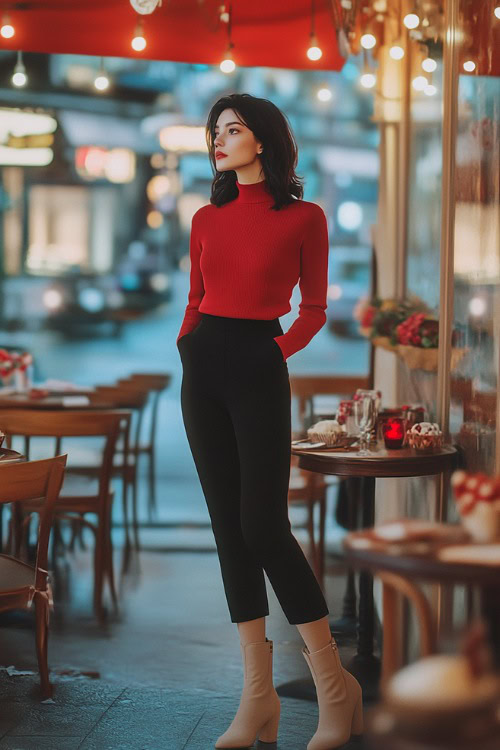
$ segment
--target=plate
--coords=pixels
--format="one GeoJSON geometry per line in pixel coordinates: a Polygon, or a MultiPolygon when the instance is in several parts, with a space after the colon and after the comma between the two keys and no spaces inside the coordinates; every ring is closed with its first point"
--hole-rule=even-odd
{"type": "Polygon", "coordinates": [[[304,450],[316,450],[327,446],[324,442],[313,442],[306,440],[296,440],[291,443],[292,447],[297,449],[304,450]]]}

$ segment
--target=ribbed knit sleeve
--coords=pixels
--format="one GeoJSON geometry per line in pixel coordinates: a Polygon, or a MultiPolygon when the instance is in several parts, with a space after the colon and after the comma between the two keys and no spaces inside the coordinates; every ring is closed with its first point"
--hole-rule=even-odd
{"type": "Polygon", "coordinates": [[[203,279],[200,266],[201,250],[201,240],[200,236],[198,211],[194,214],[191,225],[190,244],[190,288],[188,296],[188,303],[186,307],[184,317],[176,342],[184,335],[193,330],[201,320],[202,316],[198,309],[205,292],[203,279]]]}
{"type": "Polygon", "coordinates": [[[299,305],[299,315],[287,332],[275,338],[282,351],[285,360],[290,356],[306,346],[313,337],[322,327],[326,321],[329,241],[328,236],[327,220],[323,209],[317,204],[309,203],[310,213],[309,219],[306,223],[300,253],[300,268],[299,287],[301,294],[301,301],[299,305]]]}

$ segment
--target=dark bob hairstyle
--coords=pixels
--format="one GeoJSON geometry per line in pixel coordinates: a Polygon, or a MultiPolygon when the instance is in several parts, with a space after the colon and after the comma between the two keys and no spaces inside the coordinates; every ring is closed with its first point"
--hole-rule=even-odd
{"type": "Polygon", "coordinates": [[[219,115],[226,109],[232,109],[237,113],[238,117],[254,134],[257,140],[263,144],[263,152],[259,156],[266,181],[275,200],[272,208],[277,210],[291,203],[297,198],[301,199],[303,195],[303,186],[295,172],[298,151],[296,143],[287,118],[271,101],[248,94],[238,94],[234,93],[220,98],[213,106],[208,116],[206,127],[206,137],[210,160],[216,174],[213,181],[210,202],[218,207],[238,197],[237,176],[234,170],[217,172],[214,143],[216,139],[215,128],[219,115]]]}

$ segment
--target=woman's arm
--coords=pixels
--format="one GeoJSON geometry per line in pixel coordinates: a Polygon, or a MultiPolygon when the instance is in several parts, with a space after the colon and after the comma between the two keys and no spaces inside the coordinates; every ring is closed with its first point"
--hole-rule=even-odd
{"type": "Polygon", "coordinates": [[[301,296],[301,301],[299,305],[299,315],[287,332],[275,338],[282,351],[285,360],[294,353],[305,347],[326,322],[327,293],[328,283],[328,262],[329,246],[327,220],[323,210],[318,204],[310,203],[308,207],[310,211],[310,215],[307,220],[301,250],[301,263],[299,285],[301,296]]]}
{"type": "Polygon", "coordinates": [[[198,211],[192,217],[190,240],[190,288],[188,296],[188,303],[186,307],[184,317],[176,342],[184,335],[193,330],[200,321],[202,316],[198,309],[205,292],[204,288],[203,279],[200,266],[201,246],[198,223],[196,219],[198,211]]]}

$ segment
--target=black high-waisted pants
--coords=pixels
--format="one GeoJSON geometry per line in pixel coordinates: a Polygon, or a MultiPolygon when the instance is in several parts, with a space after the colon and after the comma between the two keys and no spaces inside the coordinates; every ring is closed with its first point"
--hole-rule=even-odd
{"type": "Polygon", "coordinates": [[[221,317],[205,313],[196,328],[179,339],[178,346],[183,368],[181,404],[186,433],[208,508],[217,549],[225,592],[232,622],[242,622],[266,616],[269,612],[264,575],[265,571],[289,622],[299,624],[319,619],[328,614],[327,604],[315,576],[291,530],[287,503],[291,450],[291,397],[288,369],[280,348],[273,338],[283,333],[279,319],[263,320],[221,317]]]}

